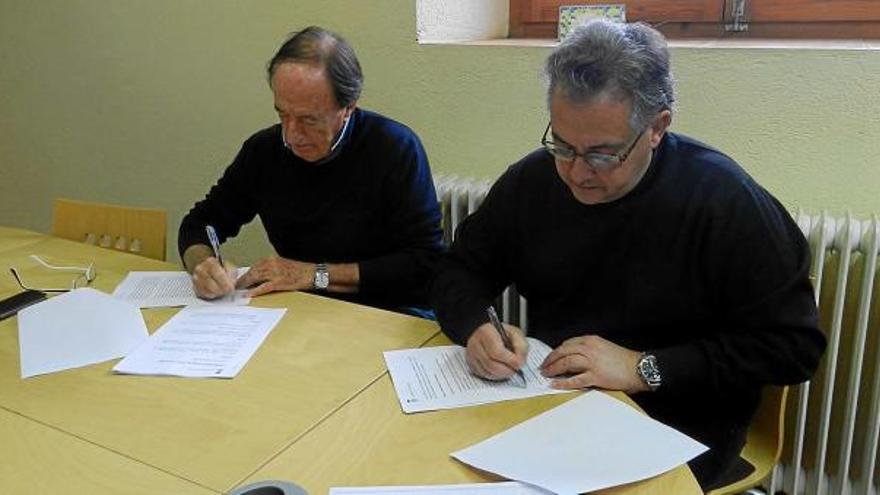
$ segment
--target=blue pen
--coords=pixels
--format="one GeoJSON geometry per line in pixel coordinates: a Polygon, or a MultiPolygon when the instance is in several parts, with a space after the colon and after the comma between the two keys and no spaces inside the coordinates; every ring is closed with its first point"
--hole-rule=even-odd
{"type": "Polygon", "coordinates": [[[220,245],[215,229],[210,225],[206,225],[206,232],[212,249],[214,253],[215,258],[217,259],[221,266],[224,266],[222,258],[220,251],[220,245]]]}

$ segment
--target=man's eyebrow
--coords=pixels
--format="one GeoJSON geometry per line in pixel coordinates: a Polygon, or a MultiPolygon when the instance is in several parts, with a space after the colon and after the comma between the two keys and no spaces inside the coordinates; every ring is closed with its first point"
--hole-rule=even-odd
{"type": "MultiPolygon", "coordinates": [[[[588,153],[592,150],[605,149],[611,149],[620,150],[625,146],[626,142],[621,142],[619,143],[601,143],[588,148],[583,152],[588,153]]],[[[567,146],[572,149],[575,149],[575,147],[560,137],[554,132],[551,129],[551,134],[554,140],[558,142],[567,146]]]]}

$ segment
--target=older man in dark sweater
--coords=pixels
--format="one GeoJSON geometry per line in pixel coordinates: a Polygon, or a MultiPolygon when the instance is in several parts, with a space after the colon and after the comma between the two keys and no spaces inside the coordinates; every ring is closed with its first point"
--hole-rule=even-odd
{"type": "Polygon", "coordinates": [[[179,251],[201,297],[220,297],[237,287],[252,287],[251,296],[278,290],[316,290],[346,300],[396,310],[427,309],[426,281],[430,278],[435,256],[441,249],[440,215],[426,154],[416,134],[400,123],[357,107],[363,79],[354,51],[341,37],[313,26],[290,37],[269,63],[268,74],[280,123],[251,135],[226,171],[204,200],[198,202],[182,220],[179,233],[179,251]],[[221,266],[211,250],[205,228],[213,225],[221,242],[234,235],[258,214],[277,254],[256,262],[236,283],[227,267],[221,266]]]}

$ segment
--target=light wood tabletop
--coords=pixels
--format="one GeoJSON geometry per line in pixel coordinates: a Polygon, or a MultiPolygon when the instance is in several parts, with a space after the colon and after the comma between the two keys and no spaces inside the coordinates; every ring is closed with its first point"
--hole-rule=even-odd
{"type": "Polygon", "coordinates": [[[179,495],[209,495],[218,493],[125,457],[108,450],[0,408],[0,436],[3,440],[0,450],[0,492],[7,494],[68,494],[117,495],[121,493],[136,495],[174,494],[179,495]]]}
{"type": "MultiPolygon", "coordinates": [[[[224,491],[238,484],[274,454],[278,453],[384,373],[383,350],[418,347],[438,332],[437,323],[303,293],[278,293],[253,299],[252,306],[289,308],[285,316],[238,376],[231,380],[194,379],[114,375],[110,370],[116,361],[21,380],[16,317],[0,322],[0,407],[214,490],[224,491]]],[[[98,276],[91,286],[109,293],[129,270],[176,270],[174,265],[84,244],[46,237],[36,242],[0,250],[0,266],[14,262],[27,276],[27,280],[37,280],[40,269],[27,256],[38,253],[54,263],[80,265],[94,261],[98,276]]],[[[155,309],[142,311],[151,332],[174,314],[177,309],[155,309]]],[[[0,292],[11,293],[18,290],[11,276],[1,277],[0,292]]]]}
{"type": "Polygon", "coordinates": [[[16,228],[0,226],[0,248],[0,252],[26,246],[43,240],[45,236],[36,232],[16,228]]]}
{"type": "MultiPolygon", "coordinates": [[[[469,483],[502,480],[497,476],[476,470],[450,457],[450,453],[474,444],[573,398],[575,394],[554,395],[457,409],[411,414],[402,414],[390,377],[386,374],[368,388],[253,475],[248,482],[270,479],[290,480],[314,494],[323,493],[335,486],[418,485],[469,483]]],[[[596,492],[607,495],[640,495],[655,494],[696,495],[702,493],[691,471],[685,466],[681,466],[655,478],[596,492]]],[[[445,345],[450,342],[443,336],[437,336],[426,345],[445,345]]],[[[616,397],[636,407],[624,394],[614,393],[616,397]]]]}

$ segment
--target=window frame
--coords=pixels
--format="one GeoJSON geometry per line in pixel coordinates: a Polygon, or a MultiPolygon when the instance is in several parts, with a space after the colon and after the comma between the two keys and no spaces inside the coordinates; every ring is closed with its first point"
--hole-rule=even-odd
{"type": "Polygon", "coordinates": [[[509,38],[557,38],[558,5],[576,4],[580,5],[622,3],[627,5],[627,21],[647,21],[670,39],[711,38],[747,39],[752,38],[799,39],[880,39],[880,0],[676,0],[672,2],[664,0],[509,0],[510,23],[509,38]],[[742,13],[737,23],[737,6],[742,3],[742,13]]]}

